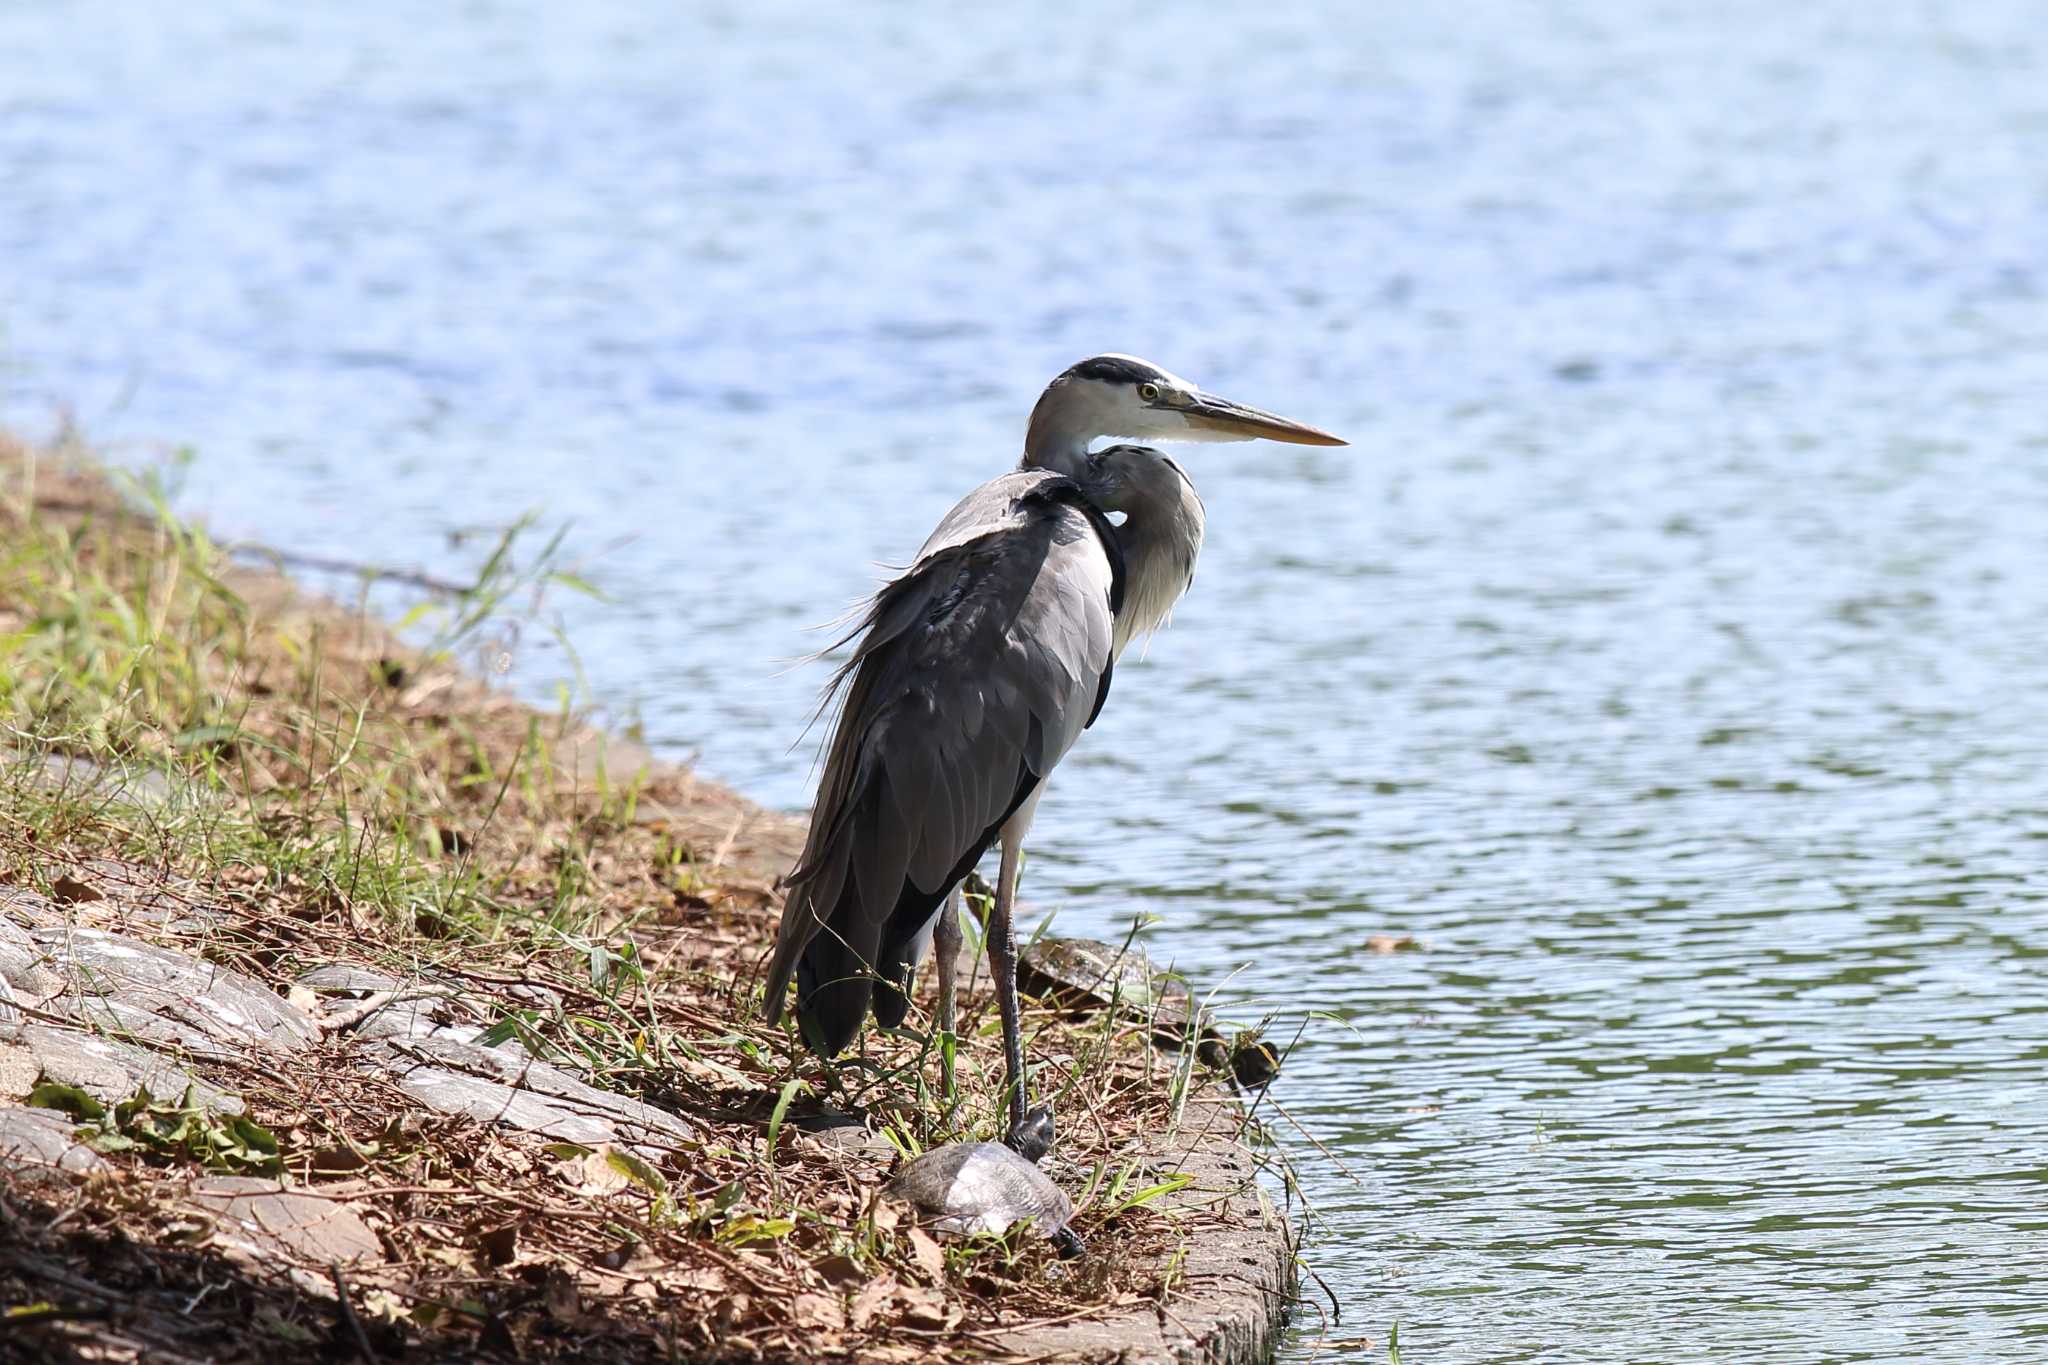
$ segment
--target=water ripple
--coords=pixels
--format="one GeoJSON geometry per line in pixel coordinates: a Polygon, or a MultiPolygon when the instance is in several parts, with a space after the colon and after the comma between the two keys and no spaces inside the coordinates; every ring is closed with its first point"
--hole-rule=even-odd
{"type": "MultiPolygon", "coordinates": [[[[0,95],[0,417],[32,424],[65,402],[105,439],[196,444],[185,503],[231,534],[459,573],[446,533],[542,506],[598,545],[611,605],[577,605],[568,624],[588,671],[656,743],[783,805],[803,801],[810,751],[790,752],[819,676],[783,668],[965,489],[1005,463],[1037,382],[1079,355],[1114,345],[1349,434],[1351,451],[1211,447],[1187,457],[1212,514],[1196,589],[1052,788],[1028,878],[1069,929],[1104,932],[1151,912],[1153,951],[1217,982],[1232,1013],[1310,1024],[1276,1096],[1361,1182],[1291,1138],[1322,1228],[1311,1254],[1357,1328],[1433,1361],[2036,1361],[2048,1332],[2038,1255],[2047,1223],[2048,736],[2037,695],[2048,670],[2048,473],[2044,35],[2033,6],[1687,5],[1173,6],[1108,23],[1048,23],[1031,12],[581,4],[524,17],[390,4],[284,10],[129,5],[88,27],[57,5],[0,8],[10,79],[0,95]],[[1375,933],[1414,934],[1419,951],[1370,952],[1375,933]]],[[[535,648],[520,676],[542,690],[563,664],[535,648]]]]}

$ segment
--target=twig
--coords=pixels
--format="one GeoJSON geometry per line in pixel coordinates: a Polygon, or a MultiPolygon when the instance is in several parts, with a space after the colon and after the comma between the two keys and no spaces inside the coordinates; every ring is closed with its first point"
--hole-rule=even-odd
{"type": "Polygon", "coordinates": [[[709,867],[713,870],[718,869],[729,855],[747,820],[747,811],[743,808],[736,816],[732,825],[714,853],[709,867]]]}
{"type": "Polygon", "coordinates": [[[51,1305],[39,1305],[11,1311],[0,1318],[0,1333],[60,1321],[110,1321],[115,1315],[112,1307],[66,1307],[51,1305]]]}
{"type": "Polygon", "coordinates": [[[1341,1302],[1324,1279],[1310,1264],[1303,1260],[1298,1262],[1299,1266],[1323,1291],[1330,1301],[1332,1325],[1342,1325],[1341,1302]]]}
{"type": "Polygon", "coordinates": [[[353,574],[374,580],[387,580],[448,596],[459,597],[471,593],[472,587],[436,577],[417,570],[403,570],[343,559],[289,552],[257,542],[234,542],[224,548],[228,553],[242,557],[268,559],[276,567],[305,568],[320,572],[353,574]]]}
{"type": "Polygon", "coordinates": [[[387,990],[374,993],[357,1004],[341,1010],[326,1014],[315,1020],[316,1027],[324,1034],[330,1034],[352,1027],[392,1002],[400,993],[396,990],[387,990]]]}
{"type": "Polygon", "coordinates": [[[369,1365],[377,1365],[377,1358],[352,1303],[351,1297],[339,1263],[335,1262],[329,1265],[330,1276],[335,1287],[342,1316],[353,1337],[362,1360],[369,1365]]]}

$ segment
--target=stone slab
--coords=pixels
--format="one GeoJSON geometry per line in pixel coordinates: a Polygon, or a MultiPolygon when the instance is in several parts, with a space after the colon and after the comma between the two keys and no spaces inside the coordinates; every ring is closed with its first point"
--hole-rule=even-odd
{"type": "Polygon", "coordinates": [[[345,1201],[292,1190],[275,1180],[242,1176],[208,1176],[195,1181],[189,1188],[188,1202],[218,1219],[215,1238],[263,1260],[279,1255],[321,1266],[336,1264],[347,1266],[383,1258],[381,1241],[345,1201]]]}
{"type": "Polygon", "coordinates": [[[72,886],[72,899],[53,899],[25,886],[0,886],[0,904],[31,925],[68,924],[121,928],[135,923],[177,935],[194,936],[212,932],[233,918],[229,912],[207,899],[196,885],[169,878],[154,870],[108,858],[94,858],[54,870],[59,878],[72,886]]]}
{"type": "Polygon", "coordinates": [[[326,994],[348,994],[360,997],[386,991],[399,991],[410,984],[383,970],[364,964],[349,962],[336,962],[319,965],[302,973],[296,978],[298,983],[318,992],[326,994]]]}
{"type": "MultiPolygon", "coordinates": [[[[463,992],[455,984],[430,978],[402,979],[380,968],[353,962],[337,962],[320,965],[300,974],[296,983],[334,1000],[329,1013],[348,1011],[347,1001],[360,1001],[385,994],[391,998],[347,1027],[348,1035],[360,1041],[418,1037],[465,1028],[464,1020],[481,1017],[480,1007],[465,1000],[463,992]]],[[[471,1027],[462,1036],[471,1038],[482,1030],[471,1027]]]]}
{"type": "Polygon", "coordinates": [[[254,979],[227,967],[115,933],[63,925],[43,925],[29,931],[48,968],[64,980],[63,989],[40,1007],[142,1041],[189,1049],[198,1055],[232,1055],[251,1050],[288,1054],[312,1043],[320,1036],[311,1018],[254,979]]]}
{"type": "Polygon", "coordinates": [[[75,1140],[73,1121],[54,1110],[0,1105],[0,1165],[19,1175],[38,1178],[87,1175],[104,1168],[107,1164],[97,1152],[75,1140]]]}
{"type": "Polygon", "coordinates": [[[33,1051],[43,1079],[81,1088],[109,1107],[128,1098],[145,1085],[154,1097],[180,1099],[189,1085],[196,1087],[196,1101],[210,1113],[241,1114],[245,1107],[240,1099],[200,1080],[173,1060],[135,1045],[72,1029],[42,1024],[29,1024],[20,1029],[20,1041],[33,1051]]]}
{"type": "MultiPolygon", "coordinates": [[[[33,1005],[61,991],[63,979],[52,971],[28,928],[0,914],[0,1024],[19,1023],[21,1004],[33,1005]]],[[[27,893],[16,892],[0,900],[0,905],[13,906],[27,893]]]]}
{"type": "Polygon", "coordinates": [[[505,1047],[484,1047],[473,1041],[439,1032],[422,1037],[376,1039],[363,1044],[358,1054],[365,1068],[388,1076],[404,1093],[440,1112],[460,1115],[587,1146],[618,1145],[652,1157],[699,1139],[698,1131],[676,1115],[626,1096],[600,1090],[558,1068],[505,1047]]]}

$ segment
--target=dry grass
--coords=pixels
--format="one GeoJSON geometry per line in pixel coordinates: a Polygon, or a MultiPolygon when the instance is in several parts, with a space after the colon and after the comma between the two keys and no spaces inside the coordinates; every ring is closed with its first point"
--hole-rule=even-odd
{"type": "Polygon", "coordinates": [[[861,1115],[903,1149],[997,1131],[1001,1069],[992,1001],[969,996],[958,1110],[937,1103],[938,1056],[913,1037],[877,1038],[833,1076],[754,1014],[793,828],[682,771],[631,769],[568,709],[541,714],[478,683],[456,664],[508,601],[574,586],[512,539],[464,592],[430,603],[415,632],[440,631],[433,647],[404,645],[376,623],[241,567],[139,487],[120,492],[80,451],[0,444],[0,881],[52,892],[62,877],[90,887],[111,858],[215,912],[202,952],[285,990],[309,966],[342,958],[466,982],[488,996],[518,982],[548,987],[547,1005],[505,1004],[498,1024],[594,1078],[687,1117],[706,1138],[650,1168],[585,1156],[507,1130],[433,1116],[349,1064],[335,1041],[286,1067],[195,1063],[195,1070],[246,1097],[252,1117],[277,1137],[289,1182],[352,1204],[385,1243],[384,1266],[349,1277],[344,1313],[284,1267],[251,1267],[212,1251],[178,1198],[192,1164],[132,1150],[114,1155],[115,1178],[57,1192],[0,1185],[0,1307],[26,1314],[0,1330],[0,1351],[116,1349],[168,1358],[255,1360],[317,1346],[334,1359],[429,1359],[479,1350],[544,1360],[988,1358],[1018,1326],[1147,1301],[1171,1312],[1181,1248],[1204,1215],[1162,1211],[1149,1161],[1206,1082],[1189,1057],[1159,1054],[1142,1026],[1032,1012],[1030,1049],[1061,1109],[1063,1156],[1086,1174],[1077,1221],[1091,1254],[1061,1264],[1039,1243],[934,1248],[876,1199],[874,1174],[798,1134],[798,1121],[826,1104],[861,1115]]]}

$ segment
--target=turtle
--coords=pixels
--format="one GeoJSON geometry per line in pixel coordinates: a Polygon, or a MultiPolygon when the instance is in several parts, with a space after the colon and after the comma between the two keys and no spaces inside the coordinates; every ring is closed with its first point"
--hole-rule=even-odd
{"type": "Polygon", "coordinates": [[[1155,1040],[1162,1047],[1179,1048],[1193,1025],[1197,1060],[1214,1069],[1229,1068],[1240,1085],[1249,1091],[1261,1088],[1279,1073],[1279,1053],[1250,1030],[1228,1038],[1208,1009],[1194,1000],[1183,976],[1154,966],[1142,949],[1132,943],[1112,944],[1100,940],[1043,936],[1020,951],[1019,986],[1022,992],[1065,1008],[1089,1011],[1113,1007],[1152,1026],[1155,1040]]]}
{"type": "Polygon", "coordinates": [[[930,1227],[949,1235],[1000,1234],[1029,1219],[1033,1235],[1052,1240],[1062,1259],[1080,1254],[1084,1244],[1068,1225],[1073,1212],[1070,1199],[1038,1166],[1055,1139],[1051,1109],[1041,1106],[1033,1108],[1002,1142],[958,1142],[935,1148],[905,1163],[885,1187],[885,1193],[907,1201],[930,1227]]]}

